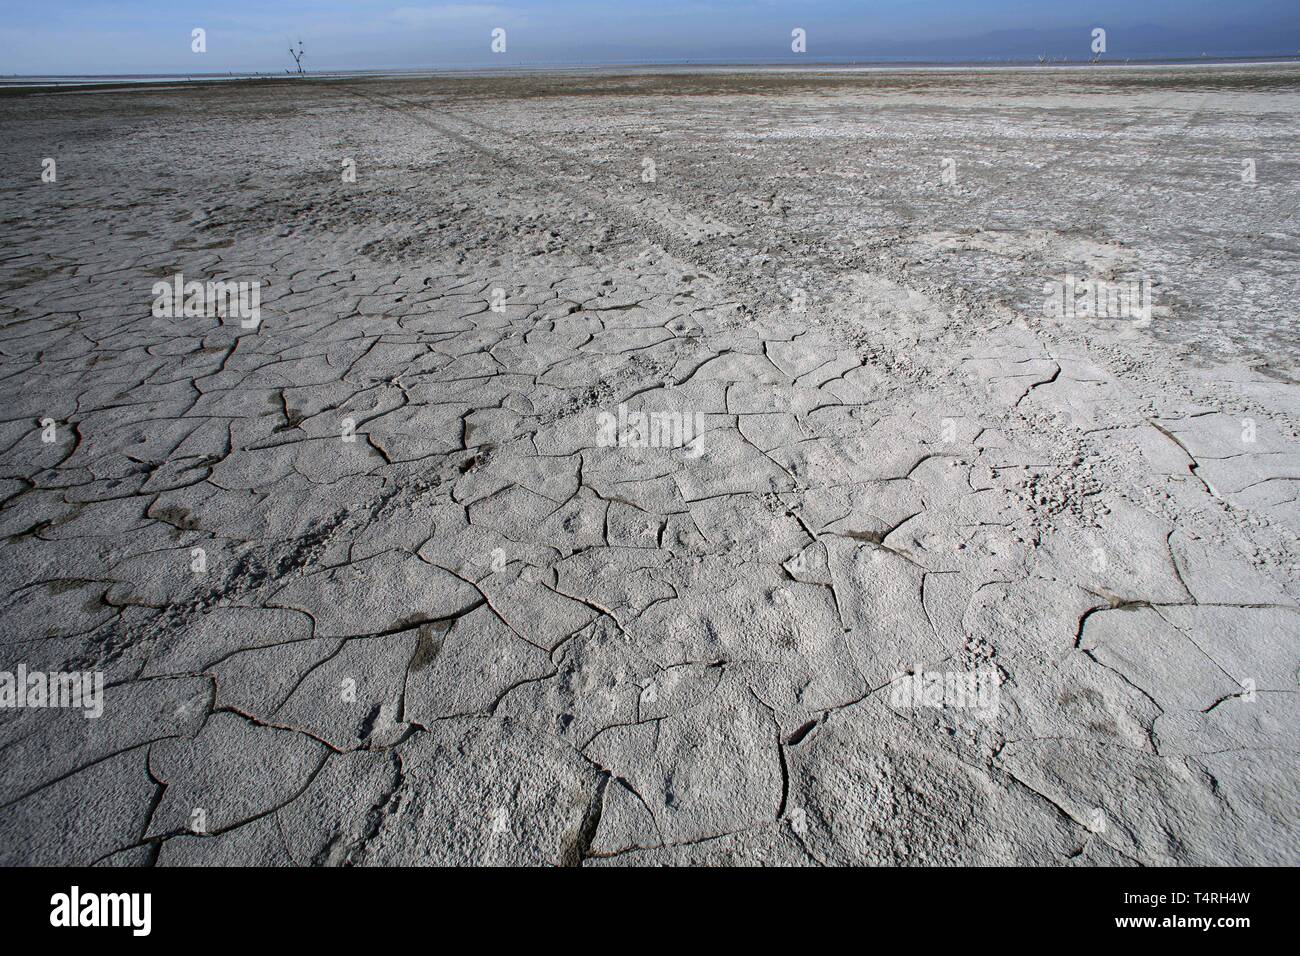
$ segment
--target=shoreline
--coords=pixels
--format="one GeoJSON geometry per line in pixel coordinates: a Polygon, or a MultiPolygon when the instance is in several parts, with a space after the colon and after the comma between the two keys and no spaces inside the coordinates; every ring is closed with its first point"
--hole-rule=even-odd
{"type": "Polygon", "coordinates": [[[363,80],[482,79],[582,76],[612,77],[794,75],[967,75],[1097,71],[1112,74],[1125,71],[1174,72],[1191,69],[1202,70],[1274,69],[1300,66],[1300,54],[1289,58],[1158,59],[1118,62],[963,61],[950,63],[939,61],[834,61],[804,64],[772,62],[577,64],[525,64],[515,67],[452,67],[441,69],[326,71],[299,75],[266,73],[121,75],[112,74],[79,76],[60,75],[0,77],[0,95],[138,90],[185,89],[200,86],[291,81],[331,82],[363,80]]]}

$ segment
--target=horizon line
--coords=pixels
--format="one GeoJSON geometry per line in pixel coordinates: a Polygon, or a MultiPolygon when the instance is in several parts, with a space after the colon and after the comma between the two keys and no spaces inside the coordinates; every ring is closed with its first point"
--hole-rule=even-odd
{"type": "Polygon", "coordinates": [[[326,77],[461,72],[502,73],[536,68],[553,69],[650,68],[676,66],[726,66],[799,68],[838,66],[995,66],[1000,64],[1051,67],[1108,67],[1146,65],[1269,63],[1286,64],[1300,61],[1300,52],[1202,52],[1179,51],[1136,55],[1123,58],[1045,57],[1025,54],[956,56],[893,55],[889,56],[770,58],[689,58],[582,60],[529,60],[491,66],[477,61],[421,66],[383,67],[354,67],[298,72],[290,70],[242,70],[174,72],[78,73],[0,73],[0,82],[20,80],[164,80],[187,79],[206,80],[326,77]]]}

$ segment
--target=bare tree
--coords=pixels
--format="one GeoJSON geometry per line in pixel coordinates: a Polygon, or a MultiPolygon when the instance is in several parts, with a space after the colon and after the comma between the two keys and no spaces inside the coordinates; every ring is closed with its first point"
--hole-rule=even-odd
{"type": "Polygon", "coordinates": [[[294,59],[297,67],[297,72],[300,76],[305,72],[302,67],[302,59],[304,55],[303,44],[300,38],[297,52],[290,45],[289,52],[294,59]]]}

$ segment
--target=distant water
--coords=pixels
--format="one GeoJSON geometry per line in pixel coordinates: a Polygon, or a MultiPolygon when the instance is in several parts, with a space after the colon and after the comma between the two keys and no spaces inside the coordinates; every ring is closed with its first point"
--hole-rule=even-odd
{"type": "MultiPolygon", "coordinates": [[[[308,72],[303,78],[286,72],[231,72],[227,73],[83,75],[0,75],[0,88],[213,82],[291,78],[328,79],[372,77],[407,77],[465,75],[503,75],[520,72],[637,72],[670,69],[687,72],[748,70],[853,69],[916,67],[987,69],[991,67],[1062,66],[1092,66],[1088,58],[1050,57],[1043,61],[1036,57],[875,57],[859,59],[801,57],[770,61],[694,60],[557,62],[547,61],[519,61],[506,66],[471,64],[451,64],[439,67],[308,72]]],[[[1261,55],[1230,53],[1168,53],[1102,58],[1097,65],[1108,66],[1207,65],[1300,62],[1296,54],[1261,55]]]]}

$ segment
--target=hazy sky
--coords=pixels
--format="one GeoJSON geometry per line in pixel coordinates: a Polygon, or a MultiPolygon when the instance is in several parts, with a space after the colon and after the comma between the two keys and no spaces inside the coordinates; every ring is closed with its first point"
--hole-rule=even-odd
{"type": "Polygon", "coordinates": [[[1300,4],[1293,0],[971,0],[595,0],[504,0],[498,3],[423,3],[415,0],[48,0],[0,0],[0,74],[277,71],[292,65],[286,46],[301,38],[307,51],[304,64],[310,70],[706,59],[765,61],[792,60],[790,33],[795,26],[807,30],[807,59],[883,56],[1034,56],[1041,52],[1078,59],[1089,57],[1090,28],[1106,27],[1109,59],[1157,54],[1300,53],[1300,4]],[[490,52],[492,29],[506,29],[506,53],[490,52]],[[191,30],[206,30],[207,53],[191,52],[191,30]]]}

